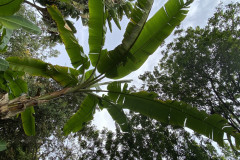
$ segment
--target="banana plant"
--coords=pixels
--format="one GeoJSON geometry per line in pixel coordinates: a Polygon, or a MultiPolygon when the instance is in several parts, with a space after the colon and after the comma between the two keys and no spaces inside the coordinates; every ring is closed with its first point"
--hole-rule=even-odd
{"type": "Polygon", "coordinates": [[[128,122],[128,117],[124,114],[124,109],[128,109],[145,115],[167,124],[183,127],[187,127],[215,141],[222,147],[224,143],[224,135],[228,136],[230,140],[235,139],[235,145],[239,150],[240,144],[240,134],[233,128],[229,125],[227,120],[216,114],[210,115],[191,106],[182,102],[172,100],[164,101],[159,100],[157,94],[144,91],[138,92],[133,92],[129,91],[126,81],[117,80],[113,82],[100,83],[103,78],[119,79],[138,69],[146,60],[161,44],[171,33],[177,25],[183,21],[188,12],[188,8],[192,1],[174,0],[168,0],[164,6],[152,17],[148,21],[148,16],[153,4],[153,0],[137,0],[130,15],[130,20],[126,29],[122,43],[113,50],[109,51],[103,48],[105,41],[107,15],[102,0],[89,0],[89,47],[90,53],[86,55],[74,35],[72,30],[56,6],[52,5],[47,8],[48,12],[57,25],[58,30],[72,64],[73,68],[49,64],[37,59],[30,58],[10,57],[5,60],[0,60],[0,79],[1,83],[0,88],[4,90],[8,93],[3,96],[0,102],[0,118],[9,118],[21,113],[24,130],[27,135],[35,135],[34,117],[33,116],[34,110],[33,106],[43,103],[70,93],[80,92],[87,95],[84,101],[79,105],[79,109],[69,120],[64,126],[63,130],[66,135],[81,130],[84,125],[91,120],[97,107],[101,109],[106,109],[112,117],[119,125],[123,132],[131,132],[131,127],[128,122]],[[27,85],[22,78],[26,74],[34,76],[41,76],[47,78],[51,78],[63,86],[63,89],[43,95],[33,97],[27,96],[27,85]],[[102,90],[99,88],[103,85],[107,85],[107,90],[102,90]],[[93,69],[88,69],[91,64],[93,69]],[[100,97],[99,93],[103,93],[100,97]]]}

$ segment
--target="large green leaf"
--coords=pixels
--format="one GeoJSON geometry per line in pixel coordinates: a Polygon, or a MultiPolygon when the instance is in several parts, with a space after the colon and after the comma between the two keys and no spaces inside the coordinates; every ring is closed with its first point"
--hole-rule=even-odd
{"type": "Polygon", "coordinates": [[[95,110],[96,105],[98,101],[96,97],[91,95],[88,95],[81,104],[79,109],[76,114],[73,115],[68,121],[65,125],[63,129],[63,130],[66,136],[67,135],[72,132],[76,132],[80,130],[81,130],[85,123],[86,123],[93,119],[93,115],[95,110]]]}
{"type": "Polygon", "coordinates": [[[8,69],[9,65],[9,64],[6,60],[0,59],[0,71],[4,71],[8,69]]]}
{"type": "Polygon", "coordinates": [[[6,150],[7,146],[6,148],[7,145],[5,141],[0,141],[0,151],[6,150]]]}
{"type": "Polygon", "coordinates": [[[41,32],[40,28],[28,20],[23,17],[14,15],[12,16],[0,16],[0,23],[5,27],[9,29],[17,29],[22,28],[27,31],[33,33],[37,34],[41,34],[41,32]]]}
{"type": "MultiPolygon", "coordinates": [[[[123,77],[127,75],[133,71],[137,70],[147,59],[161,44],[164,40],[164,39],[168,37],[176,26],[180,24],[180,23],[186,16],[188,10],[186,9],[189,3],[184,4],[183,0],[168,0],[168,2],[149,20],[144,24],[140,19],[139,23],[144,26],[139,36],[138,37],[138,32],[135,34],[133,34],[135,38],[137,38],[132,45],[131,37],[127,37],[131,35],[131,32],[127,33],[125,39],[127,40],[122,44],[127,44],[126,51],[120,51],[125,47],[119,47],[114,50],[102,55],[100,61],[98,68],[99,73],[106,73],[107,78],[115,78],[115,79],[123,77]]],[[[136,20],[139,15],[144,13],[140,13],[141,9],[138,11],[132,13],[132,17],[136,16],[136,20]]],[[[146,3],[147,0],[143,1],[140,1],[143,6],[146,7],[148,3],[146,3]]],[[[129,26],[129,30],[130,31],[132,27],[129,26]]],[[[132,21],[133,25],[136,22],[132,21]]],[[[132,25],[136,27],[138,26],[132,25]]],[[[137,29],[141,29],[141,27],[137,29]]]]}
{"type": "Polygon", "coordinates": [[[20,9],[20,6],[23,1],[24,0],[1,0],[0,3],[0,16],[8,16],[12,15],[20,9]]]}
{"type": "Polygon", "coordinates": [[[171,125],[175,125],[183,127],[187,127],[195,131],[212,139],[217,142],[221,146],[223,146],[223,139],[224,134],[230,135],[235,138],[236,142],[236,146],[240,146],[239,145],[240,134],[235,131],[228,123],[227,120],[218,115],[209,115],[203,111],[199,111],[195,108],[182,102],[172,101],[161,101],[156,99],[157,95],[154,93],[150,93],[143,91],[142,92],[127,94],[128,93],[118,94],[124,96],[123,108],[128,109],[132,111],[138,112],[151,118],[153,118],[161,122],[167,123],[171,125]]]}
{"type": "Polygon", "coordinates": [[[78,78],[77,78],[79,74],[78,71],[72,68],[66,67],[64,67],[56,65],[52,66],[54,65],[49,64],[48,67],[47,74],[56,81],[60,84],[65,87],[69,86],[73,86],[77,84],[78,82],[78,78]]]}
{"type": "Polygon", "coordinates": [[[99,103],[102,108],[106,108],[109,113],[113,119],[114,120],[118,123],[122,131],[126,132],[130,132],[131,131],[131,127],[130,126],[129,121],[123,110],[121,105],[123,102],[124,98],[123,96],[118,94],[120,92],[124,94],[125,93],[127,93],[127,84],[124,85],[123,90],[121,88],[121,82],[113,82],[109,84],[107,88],[108,88],[108,96],[104,96],[101,100],[102,100],[101,103],[99,103]]]}
{"type": "Polygon", "coordinates": [[[0,52],[6,52],[7,46],[8,43],[11,37],[13,31],[10,29],[9,29],[2,27],[1,30],[0,46],[0,52]]]}
{"type": "Polygon", "coordinates": [[[105,97],[101,99],[102,101],[101,106],[102,108],[106,108],[108,112],[111,116],[114,121],[116,121],[116,123],[118,123],[120,127],[123,132],[129,132],[131,131],[131,127],[129,123],[129,121],[126,115],[123,110],[121,105],[116,104],[112,103],[108,100],[108,97],[105,97]]]}
{"type": "Polygon", "coordinates": [[[95,66],[97,62],[103,46],[104,46],[105,36],[106,31],[105,22],[106,21],[104,13],[104,8],[103,1],[101,0],[89,0],[88,4],[89,8],[89,21],[88,25],[89,29],[89,44],[90,52],[89,56],[93,66],[95,66]]]}
{"type": "Polygon", "coordinates": [[[129,52],[132,46],[135,42],[140,34],[151,10],[152,6],[154,0],[138,0],[134,8],[131,13],[130,21],[128,24],[128,25],[124,34],[124,39],[122,40],[122,44],[120,44],[115,50],[114,48],[114,52],[120,51],[120,54],[125,54],[123,53],[129,52]]]}
{"type": "Polygon", "coordinates": [[[30,136],[34,136],[35,134],[35,117],[33,115],[35,112],[33,107],[31,107],[27,108],[24,112],[21,113],[21,117],[24,131],[26,135],[30,136]]]}
{"type": "Polygon", "coordinates": [[[68,25],[66,21],[64,19],[61,13],[57,8],[57,7],[53,5],[47,8],[49,13],[55,22],[56,22],[60,36],[64,44],[69,57],[73,66],[74,67],[76,68],[82,65],[87,69],[88,67],[87,62],[88,64],[88,59],[86,55],[84,54],[83,49],[78,43],[78,42],[73,33],[71,29],[68,25]]]}
{"type": "Polygon", "coordinates": [[[10,68],[15,71],[21,71],[31,74],[29,75],[38,76],[48,77],[48,74],[46,72],[48,65],[48,64],[40,60],[31,58],[26,58],[14,57],[11,57],[7,58],[7,60],[10,64],[10,68]]]}
{"type": "Polygon", "coordinates": [[[49,64],[37,59],[29,58],[25,57],[25,58],[14,57],[10,57],[6,59],[9,62],[10,66],[11,69],[15,71],[22,71],[27,73],[33,76],[39,76],[51,78],[58,82],[60,84],[65,87],[68,86],[72,86],[77,84],[78,80],[78,75],[79,75],[78,71],[72,68],[49,64]]]}

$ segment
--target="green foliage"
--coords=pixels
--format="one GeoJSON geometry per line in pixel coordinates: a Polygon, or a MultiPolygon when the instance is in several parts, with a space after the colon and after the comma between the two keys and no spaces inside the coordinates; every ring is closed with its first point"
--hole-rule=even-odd
{"type": "MultiPolygon", "coordinates": [[[[5,53],[0,54],[4,57],[4,58],[13,56],[24,57],[28,57],[39,58],[43,60],[47,58],[48,57],[56,57],[59,53],[59,51],[52,47],[56,46],[56,42],[52,42],[52,37],[48,34],[46,30],[42,30],[42,31],[41,35],[36,35],[26,31],[22,29],[14,30],[10,30],[6,28],[6,33],[9,32],[13,32],[10,34],[5,34],[7,35],[0,37],[5,39],[9,39],[9,43],[5,45],[5,50],[1,51],[5,53]]],[[[41,19],[34,13],[36,13],[32,8],[26,7],[24,4],[21,8],[15,15],[21,16],[30,21],[33,23],[38,25],[38,27],[42,29],[46,27],[41,19]]],[[[4,47],[1,44],[0,47],[4,47]]],[[[2,36],[3,34],[5,32],[2,32],[2,36]]]]}
{"type": "Polygon", "coordinates": [[[20,6],[23,1],[24,0],[2,0],[0,3],[0,16],[10,16],[17,12],[20,8],[20,6]]]}
{"type": "MultiPolygon", "coordinates": [[[[53,2],[46,8],[51,17],[56,23],[58,31],[67,51],[74,69],[54,65],[32,58],[27,58],[11,57],[7,59],[9,63],[10,69],[2,73],[3,89],[10,94],[18,98],[1,104],[0,111],[6,117],[11,117],[22,111],[26,108],[30,108],[38,103],[64,96],[68,94],[76,94],[76,92],[84,92],[88,95],[80,105],[79,109],[69,120],[65,125],[63,129],[65,136],[72,132],[76,132],[82,129],[84,125],[92,119],[97,104],[107,109],[113,118],[120,126],[123,131],[127,131],[131,133],[127,117],[122,109],[127,109],[144,114],[161,122],[180,127],[187,127],[216,141],[219,145],[223,146],[223,135],[226,134],[230,137],[235,138],[235,146],[239,148],[240,142],[240,133],[228,124],[227,120],[218,115],[208,115],[208,114],[180,101],[160,101],[156,93],[143,91],[132,93],[127,90],[127,84],[122,88],[120,82],[113,82],[108,85],[107,91],[97,90],[90,89],[100,85],[99,81],[105,77],[117,79],[125,76],[139,68],[146,60],[161,44],[171,33],[178,24],[185,18],[188,11],[187,9],[192,1],[174,0],[170,0],[151,18],[147,21],[148,16],[153,2],[152,0],[138,0],[130,16],[131,18],[121,45],[112,51],[102,50],[104,44],[105,26],[105,20],[109,20],[109,13],[120,29],[116,14],[121,18],[123,14],[123,10],[119,10],[118,13],[107,6],[104,6],[100,0],[96,1],[90,0],[89,3],[90,14],[89,33],[90,37],[89,40],[92,65],[96,68],[88,71],[90,63],[87,56],[83,53],[83,49],[78,43],[74,35],[74,28],[69,22],[65,20],[61,12],[53,2]],[[21,74],[20,71],[35,76],[40,76],[53,79],[64,87],[49,93],[39,94],[33,97],[28,97],[22,94],[27,92],[25,82],[14,74],[21,74]],[[108,96],[99,97],[93,93],[97,91],[108,92],[108,96]],[[82,74],[81,80],[78,79],[79,73],[82,74]],[[96,76],[96,69],[101,73],[96,76]],[[15,112],[12,108],[16,109],[15,112]]],[[[28,110],[22,115],[24,129],[29,136],[34,134],[33,110],[28,110]]],[[[46,10],[29,3],[44,13],[46,10]]],[[[7,17],[7,20],[12,19],[7,17]]]]}
{"type": "Polygon", "coordinates": [[[66,136],[67,135],[72,132],[76,132],[82,129],[83,126],[89,121],[93,119],[93,116],[97,102],[97,100],[94,96],[88,95],[81,104],[79,109],[76,114],[73,115],[68,121],[65,125],[63,129],[64,132],[66,136]]]}
{"type": "Polygon", "coordinates": [[[6,61],[2,59],[0,59],[0,71],[6,71],[8,69],[9,65],[10,64],[6,61]]]}
{"type": "Polygon", "coordinates": [[[210,116],[203,111],[199,111],[195,108],[182,102],[172,101],[163,101],[157,100],[157,93],[149,93],[144,91],[135,93],[121,93],[121,85],[114,83],[116,85],[110,84],[111,89],[109,91],[112,95],[111,97],[113,102],[118,99],[124,99],[124,102],[119,102],[123,108],[128,109],[132,111],[138,112],[144,115],[155,119],[159,121],[164,123],[182,127],[187,127],[215,141],[221,146],[223,146],[223,137],[225,133],[230,136],[234,137],[236,142],[237,147],[240,145],[238,140],[240,139],[240,134],[234,132],[234,128],[231,127],[225,119],[220,116],[215,114],[210,116]],[[122,96],[122,98],[119,97],[122,96]]]}
{"type": "Polygon", "coordinates": [[[0,151],[1,151],[5,150],[7,145],[6,142],[2,141],[0,141],[0,151]]]}
{"type": "MultiPolygon", "coordinates": [[[[6,82],[8,87],[7,86],[6,91],[8,91],[10,95],[10,99],[13,99],[14,97],[18,97],[23,94],[25,93],[26,95],[27,91],[27,84],[22,78],[22,73],[16,72],[10,71],[12,70],[8,70],[4,72],[4,78],[6,82]]],[[[3,88],[2,88],[2,89],[6,90],[3,88]]]]}
{"type": "Polygon", "coordinates": [[[61,14],[61,13],[57,8],[56,6],[50,6],[49,8],[48,6],[48,11],[51,16],[56,23],[62,40],[65,45],[66,50],[70,58],[72,65],[76,68],[80,66],[81,65],[83,65],[85,69],[88,69],[88,60],[86,56],[83,52],[83,48],[79,45],[71,29],[66,22],[61,14]]]}
{"type": "Polygon", "coordinates": [[[33,107],[29,107],[31,108],[27,108],[24,112],[21,113],[21,117],[24,131],[27,136],[34,136],[35,134],[35,118],[33,114],[35,113],[34,109],[33,107]]]}
{"type": "Polygon", "coordinates": [[[90,49],[89,54],[90,52],[89,57],[91,61],[93,66],[96,66],[97,62],[99,58],[99,54],[102,52],[102,48],[104,45],[106,29],[105,23],[106,19],[104,13],[104,7],[102,1],[103,0],[89,0],[89,25],[88,23],[89,29],[89,47],[90,49]]]}
{"type": "Polygon", "coordinates": [[[146,73],[140,77],[146,84],[149,91],[157,92],[161,98],[168,99],[176,99],[194,105],[200,110],[204,110],[210,114],[217,113],[229,120],[232,127],[239,132],[240,131],[239,108],[239,86],[240,58],[239,54],[240,49],[238,44],[240,43],[239,34],[239,29],[240,25],[239,20],[240,7],[239,3],[226,5],[225,7],[220,5],[213,17],[209,19],[207,27],[202,28],[198,27],[185,30],[177,30],[176,33],[177,37],[174,41],[167,45],[167,49],[162,52],[164,56],[161,60],[159,66],[155,68],[153,73],[146,73]]]}
{"type": "Polygon", "coordinates": [[[128,92],[127,89],[127,84],[124,85],[123,90],[121,88],[121,83],[119,82],[113,82],[109,84],[107,88],[109,92],[108,91],[108,96],[104,96],[101,100],[101,103],[98,104],[103,108],[106,108],[109,113],[113,119],[114,120],[118,123],[121,128],[122,131],[125,132],[129,132],[131,131],[131,127],[129,124],[128,119],[123,110],[121,105],[122,105],[124,98],[124,96],[119,96],[118,93],[123,93],[123,94],[128,92]]]}
{"type": "Polygon", "coordinates": [[[1,27],[0,33],[1,32],[0,47],[0,52],[6,52],[7,48],[7,45],[10,39],[12,34],[12,30],[7,28],[1,27]]]}
{"type": "Polygon", "coordinates": [[[9,29],[13,29],[11,30],[22,28],[27,31],[30,32],[37,34],[41,34],[41,32],[40,28],[32,23],[26,19],[20,16],[16,16],[15,15],[11,16],[0,16],[0,23],[5,27],[9,29]]]}
{"type": "MultiPolygon", "coordinates": [[[[143,27],[140,27],[138,32],[133,34],[137,39],[132,42],[131,43],[125,52],[111,51],[106,54],[102,54],[99,64],[98,69],[99,73],[106,73],[106,77],[111,78],[118,79],[116,78],[121,78],[138,69],[146,60],[161,44],[165,38],[167,38],[176,26],[180,24],[180,23],[185,17],[188,11],[185,9],[188,7],[183,1],[173,0],[169,0],[165,5],[165,10],[163,7],[150,19],[145,23],[144,16],[143,22],[139,20],[139,24],[144,26],[142,30],[140,29],[143,27]],[[140,35],[138,36],[139,31],[141,31],[140,35]]],[[[150,7],[148,3],[139,3],[141,8],[143,4],[148,4],[143,7],[150,7]]],[[[137,12],[139,14],[145,14],[145,12],[139,9],[137,12]]],[[[146,8],[147,12],[150,9],[146,8]]],[[[131,29],[131,25],[129,25],[130,30],[131,29]]],[[[133,24],[134,22],[129,21],[133,24]]]]}
{"type": "MultiPolygon", "coordinates": [[[[219,160],[222,158],[217,152],[211,144],[211,142],[190,134],[182,128],[175,128],[159,122],[143,115],[130,112],[128,115],[130,124],[133,128],[131,134],[122,132],[121,133],[117,125],[115,132],[107,131],[102,133],[101,137],[107,137],[103,139],[105,143],[103,148],[105,148],[107,154],[104,154],[110,159],[210,159],[208,158],[219,160]],[[195,142],[196,137],[200,141],[199,143],[195,142]]],[[[91,155],[88,156],[91,157],[91,155]]]]}
{"type": "Polygon", "coordinates": [[[79,73],[78,71],[72,68],[59,66],[57,65],[52,65],[48,63],[46,63],[40,60],[31,58],[24,58],[14,57],[10,57],[6,59],[11,65],[11,69],[15,71],[23,71],[30,74],[34,76],[40,76],[54,79],[56,81],[60,84],[65,87],[67,86],[71,86],[76,85],[78,81],[78,77],[79,73]]]}

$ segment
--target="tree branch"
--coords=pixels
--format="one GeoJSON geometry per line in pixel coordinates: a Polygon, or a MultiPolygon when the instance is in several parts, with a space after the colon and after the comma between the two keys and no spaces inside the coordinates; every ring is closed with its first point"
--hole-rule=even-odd
{"type": "Polygon", "coordinates": [[[44,8],[37,6],[37,5],[30,2],[26,0],[24,2],[30,5],[43,13],[44,12],[46,11],[46,8],[44,8]]]}
{"type": "MultiPolygon", "coordinates": [[[[219,95],[218,92],[217,92],[215,87],[213,83],[214,83],[212,79],[213,78],[208,77],[208,79],[209,79],[213,90],[216,95],[221,103],[222,103],[225,108],[229,113],[233,115],[237,122],[240,124],[240,120],[238,118],[231,110],[230,108],[229,110],[229,108],[219,95]]],[[[238,131],[240,132],[239,128],[238,131]]]]}

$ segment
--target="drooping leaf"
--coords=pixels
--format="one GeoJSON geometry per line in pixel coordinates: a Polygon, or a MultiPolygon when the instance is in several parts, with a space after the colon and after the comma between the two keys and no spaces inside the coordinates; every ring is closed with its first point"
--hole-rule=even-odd
{"type": "Polygon", "coordinates": [[[9,29],[17,29],[22,28],[26,31],[37,34],[41,34],[41,32],[40,28],[28,20],[23,17],[15,15],[11,15],[13,16],[0,16],[0,23],[5,27],[9,29]]]}
{"type": "Polygon", "coordinates": [[[107,100],[109,98],[105,97],[103,98],[102,99],[102,108],[106,108],[108,112],[111,116],[114,121],[119,124],[120,127],[123,132],[130,132],[131,130],[131,128],[128,121],[129,121],[123,110],[121,106],[117,104],[111,103],[107,100]]]}
{"type": "Polygon", "coordinates": [[[153,93],[149,93],[144,91],[141,92],[128,94],[129,93],[119,93],[119,97],[121,95],[125,98],[122,105],[124,109],[129,109],[132,111],[138,112],[144,115],[162,122],[169,124],[183,127],[187,127],[217,142],[221,146],[223,146],[223,139],[224,134],[230,135],[235,138],[236,146],[239,146],[240,133],[236,133],[235,129],[228,124],[227,120],[218,115],[209,115],[203,111],[199,111],[195,108],[182,102],[172,101],[161,101],[156,99],[157,94],[153,93]]]}
{"type": "Polygon", "coordinates": [[[17,12],[20,8],[20,6],[23,1],[24,0],[1,0],[0,3],[0,16],[10,16],[17,12]]]}
{"type": "Polygon", "coordinates": [[[23,112],[21,114],[22,123],[24,131],[27,136],[34,136],[35,134],[35,117],[33,115],[35,112],[33,106],[28,108],[23,112]]]}
{"type": "Polygon", "coordinates": [[[65,87],[67,86],[71,86],[76,85],[78,81],[77,76],[78,78],[79,73],[78,71],[72,68],[49,64],[37,59],[30,58],[26,57],[24,58],[14,57],[11,57],[7,58],[7,60],[10,64],[10,68],[15,71],[23,71],[33,76],[40,76],[54,79],[56,81],[60,84],[65,87]]]}
{"type": "Polygon", "coordinates": [[[11,37],[13,31],[10,29],[9,29],[2,27],[1,29],[2,35],[1,33],[0,44],[0,52],[6,52],[7,46],[8,43],[11,37]]]}
{"type": "Polygon", "coordinates": [[[89,44],[90,52],[89,56],[93,66],[95,66],[97,62],[99,55],[101,52],[104,45],[106,29],[105,23],[106,19],[104,13],[104,8],[103,1],[101,0],[89,0],[88,4],[89,8],[89,21],[88,25],[89,29],[89,44]]]}
{"type": "Polygon", "coordinates": [[[96,97],[91,95],[88,95],[81,104],[79,109],[76,114],[73,115],[68,121],[65,125],[63,129],[65,135],[67,135],[72,132],[76,132],[80,130],[81,130],[85,123],[86,123],[93,119],[93,116],[97,102],[98,101],[96,97]]]}
{"type": "Polygon", "coordinates": [[[0,59],[0,71],[4,71],[8,69],[9,65],[9,64],[6,60],[0,59]]]}
{"type": "Polygon", "coordinates": [[[127,93],[127,84],[124,85],[123,90],[122,90],[121,86],[121,82],[113,82],[109,84],[107,88],[109,92],[108,91],[108,96],[105,96],[101,99],[102,101],[103,102],[98,104],[101,105],[102,108],[106,108],[109,113],[113,119],[114,120],[118,123],[122,131],[126,132],[130,132],[131,130],[131,128],[129,124],[129,121],[122,108],[121,104],[123,103],[123,98],[125,98],[121,95],[119,95],[119,93],[123,93],[121,94],[127,93]]]}
{"type": "MultiPolygon", "coordinates": [[[[147,21],[143,28],[140,34],[134,42],[134,44],[128,43],[132,41],[130,37],[126,44],[132,44],[127,48],[127,52],[121,51],[122,47],[118,48],[115,50],[111,51],[106,54],[102,54],[98,69],[99,73],[106,73],[107,78],[115,78],[115,79],[123,77],[127,75],[133,71],[137,70],[147,59],[161,44],[164,40],[164,39],[168,37],[176,26],[180,24],[181,21],[185,18],[188,11],[186,8],[189,7],[181,0],[169,0],[151,19],[147,21]]],[[[135,17],[136,20],[140,14],[144,15],[144,13],[141,8],[140,10],[132,13],[131,17],[135,17]],[[143,13],[140,13],[141,10],[143,13]]],[[[145,2],[148,0],[142,0],[140,4],[141,4],[145,7],[147,3],[145,2]]],[[[126,33],[126,38],[128,38],[128,33],[126,33]]],[[[135,24],[134,19],[133,19],[132,23],[135,24]]]]}
{"type": "Polygon", "coordinates": [[[7,148],[7,143],[4,141],[0,141],[0,151],[6,150],[7,148]]]}
{"type": "Polygon", "coordinates": [[[111,19],[108,15],[107,20],[110,32],[112,32],[112,28],[111,19]]]}
{"type": "Polygon", "coordinates": [[[117,11],[113,9],[109,9],[109,13],[117,26],[121,31],[121,27],[119,21],[117,17],[117,12],[116,14],[117,11]]]}
{"type": "Polygon", "coordinates": [[[64,44],[69,57],[74,68],[76,68],[80,66],[81,65],[83,65],[85,69],[89,68],[87,66],[88,59],[86,55],[84,54],[82,46],[80,46],[72,31],[65,20],[64,19],[61,13],[57,8],[55,5],[48,7],[47,9],[49,13],[55,22],[56,22],[60,36],[64,44]]]}

